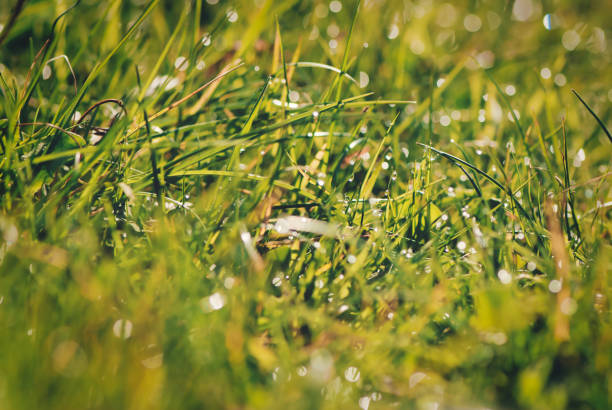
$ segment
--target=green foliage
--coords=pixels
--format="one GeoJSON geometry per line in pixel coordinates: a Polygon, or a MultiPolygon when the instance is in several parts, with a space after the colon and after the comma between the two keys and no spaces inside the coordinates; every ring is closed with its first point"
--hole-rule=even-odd
{"type": "Polygon", "coordinates": [[[59,408],[423,408],[610,408],[612,400],[611,258],[610,111],[612,95],[610,8],[603,2],[517,0],[513,2],[363,1],[80,1],[29,1],[0,9],[0,163],[0,409],[59,408]]]}

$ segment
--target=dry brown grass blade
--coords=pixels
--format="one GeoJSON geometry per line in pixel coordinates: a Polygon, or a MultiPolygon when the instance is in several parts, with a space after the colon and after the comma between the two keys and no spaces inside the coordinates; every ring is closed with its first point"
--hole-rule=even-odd
{"type": "MultiPolygon", "coordinates": [[[[218,75],[187,95],[154,114],[149,117],[148,120],[150,122],[163,115],[175,108],[203,90],[209,88],[207,92],[203,94],[202,98],[189,110],[187,111],[187,115],[191,115],[199,110],[208,100],[220,82],[221,79],[244,65],[242,62],[236,65],[232,64],[227,65],[218,75]]],[[[146,122],[142,121],[135,129],[128,131],[129,136],[139,129],[145,126],[146,122]]]]}
{"type": "Polygon", "coordinates": [[[87,109],[76,123],[77,125],[81,123],[94,109],[104,104],[113,103],[114,103],[120,106],[126,116],[129,114],[127,112],[122,101],[117,99],[104,99],[95,103],[87,109]]]}
{"type": "MultiPolygon", "coordinates": [[[[245,64],[241,62],[235,65],[235,61],[225,66],[222,70],[220,74],[191,94],[183,99],[183,101],[202,90],[205,88],[209,88],[203,94],[200,98],[187,112],[188,115],[192,115],[200,111],[203,106],[207,103],[212,96],[215,91],[223,78],[228,74],[236,70],[245,64]]],[[[178,103],[183,102],[179,100],[178,103]]],[[[149,119],[153,121],[153,118],[149,119]]]]}
{"type": "Polygon", "coordinates": [[[21,99],[25,98],[26,93],[28,88],[27,85],[29,84],[33,70],[39,58],[42,56],[44,51],[50,42],[48,38],[43,45],[39,50],[33,60],[28,71],[21,95],[21,99]]]}

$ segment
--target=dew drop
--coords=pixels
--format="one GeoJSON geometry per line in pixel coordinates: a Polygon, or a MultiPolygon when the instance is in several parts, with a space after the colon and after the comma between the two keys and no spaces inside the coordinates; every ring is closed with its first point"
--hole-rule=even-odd
{"type": "Polygon", "coordinates": [[[569,51],[573,51],[579,44],[581,40],[580,35],[574,30],[568,30],[563,34],[562,39],[562,43],[563,47],[569,51]]]}
{"type": "Polygon", "coordinates": [[[185,71],[188,67],[189,64],[185,56],[179,56],[175,61],[174,65],[177,70],[181,71],[185,71]]]}
{"type": "Polygon", "coordinates": [[[512,276],[511,275],[507,270],[503,269],[502,268],[498,273],[497,275],[502,284],[510,284],[512,280],[512,276]]]}
{"type": "Polygon", "coordinates": [[[368,410],[370,403],[371,398],[368,396],[364,396],[360,398],[358,402],[360,408],[364,410],[368,410]]]}
{"type": "Polygon", "coordinates": [[[208,297],[203,298],[200,302],[201,308],[206,312],[218,310],[222,308],[225,304],[225,296],[218,292],[216,292],[208,297]]]}
{"type": "Polygon", "coordinates": [[[532,15],[534,10],[533,1],[531,0],[515,0],[512,11],[514,16],[516,20],[524,22],[528,20],[532,15]]]}
{"type": "Polygon", "coordinates": [[[201,41],[202,45],[206,47],[206,46],[210,46],[210,45],[212,41],[211,35],[209,33],[205,33],[202,38],[201,41]]]}
{"type": "Polygon", "coordinates": [[[42,72],[42,79],[45,80],[49,79],[51,77],[52,71],[51,67],[47,64],[46,64],[43,69],[42,72]]]}
{"type": "Polygon", "coordinates": [[[397,24],[393,24],[389,27],[389,31],[387,37],[388,39],[392,40],[398,37],[400,32],[398,27],[397,24]]]}
{"type": "Polygon", "coordinates": [[[234,10],[229,10],[226,15],[229,22],[232,23],[236,22],[238,19],[238,13],[234,10]]]}
{"type": "Polygon", "coordinates": [[[414,387],[424,379],[425,379],[426,375],[425,373],[421,372],[414,372],[409,378],[409,387],[412,388],[414,387]]]}
{"type": "Polygon", "coordinates": [[[562,287],[562,283],[560,280],[556,280],[556,279],[549,282],[548,288],[551,293],[558,293],[561,291],[562,287]]]}
{"type": "Polygon", "coordinates": [[[360,377],[360,372],[358,368],[353,366],[350,366],[345,370],[344,375],[346,380],[352,383],[354,383],[358,381],[360,377]]]}
{"type": "Polygon", "coordinates": [[[295,102],[299,101],[300,96],[298,92],[294,90],[292,90],[289,94],[289,99],[290,101],[295,103],[295,102]]]}
{"type": "Polygon", "coordinates": [[[554,78],[554,82],[557,86],[562,87],[566,85],[567,83],[567,79],[565,75],[561,73],[557,73],[554,78]]]}
{"type": "Polygon", "coordinates": [[[127,339],[131,337],[133,326],[132,322],[129,320],[119,319],[114,323],[113,327],[113,331],[114,335],[118,338],[127,339]]]}
{"type": "Polygon", "coordinates": [[[339,13],[342,9],[342,3],[339,1],[337,0],[333,0],[329,5],[329,9],[334,13],[339,13]]]}
{"type": "Polygon", "coordinates": [[[555,16],[551,14],[546,14],[543,18],[542,22],[544,26],[547,30],[551,30],[557,26],[556,21],[557,20],[555,16]]]}
{"type": "Polygon", "coordinates": [[[232,289],[235,283],[235,279],[232,277],[226,277],[224,281],[224,287],[227,289],[232,289]]]}
{"type": "Polygon", "coordinates": [[[479,31],[482,26],[482,22],[480,18],[476,15],[472,14],[468,14],[464,19],[464,25],[465,29],[469,32],[475,32],[479,31]]]}
{"type": "Polygon", "coordinates": [[[369,83],[369,78],[368,74],[362,71],[360,71],[359,76],[359,87],[361,88],[365,88],[369,83]]]}

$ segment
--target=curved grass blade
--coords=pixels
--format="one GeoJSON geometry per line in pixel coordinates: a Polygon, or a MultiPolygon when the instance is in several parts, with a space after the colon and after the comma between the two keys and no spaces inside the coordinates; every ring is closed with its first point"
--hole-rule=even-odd
{"type": "Polygon", "coordinates": [[[336,67],[329,65],[321,63],[311,62],[303,62],[302,61],[293,63],[291,62],[286,65],[290,66],[294,66],[298,68],[306,67],[311,68],[318,68],[327,70],[335,72],[344,76],[357,85],[359,84],[356,79],[351,76],[347,73],[336,67]]]}
{"type": "Polygon", "coordinates": [[[572,89],[572,91],[583,105],[586,107],[589,112],[596,120],[600,126],[606,134],[611,143],[612,141],[612,135],[603,122],[597,115],[590,107],[586,102],[578,93],[576,90],[572,89]]]}

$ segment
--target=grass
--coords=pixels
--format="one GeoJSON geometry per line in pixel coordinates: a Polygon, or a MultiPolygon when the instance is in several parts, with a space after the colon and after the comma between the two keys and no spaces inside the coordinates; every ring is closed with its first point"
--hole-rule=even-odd
{"type": "Polygon", "coordinates": [[[602,2],[465,2],[303,1],[159,2],[59,2],[31,0],[0,10],[0,91],[0,364],[0,408],[371,408],[609,408],[612,402],[611,244],[610,125],[610,9],[602,2]]]}

